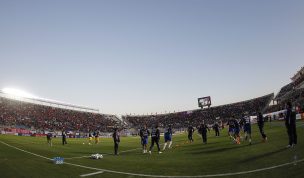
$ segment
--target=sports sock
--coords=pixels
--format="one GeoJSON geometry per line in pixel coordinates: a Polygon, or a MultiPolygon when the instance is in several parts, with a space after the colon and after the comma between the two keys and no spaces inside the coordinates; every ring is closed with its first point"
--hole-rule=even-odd
{"type": "Polygon", "coordinates": [[[170,141],[169,146],[170,149],[172,145],[172,141],[170,141]]]}

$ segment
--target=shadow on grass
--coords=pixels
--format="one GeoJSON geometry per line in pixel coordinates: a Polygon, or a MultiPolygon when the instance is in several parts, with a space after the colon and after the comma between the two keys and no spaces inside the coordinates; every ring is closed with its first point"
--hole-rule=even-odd
{"type": "Polygon", "coordinates": [[[189,154],[202,154],[207,153],[211,154],[225,152],[225,151],[234,150],[250,146],[254,146],[255,145],[260,144],[260,142],[256,143],[251,144],[253,145],[246,144],[238,145],[232,145],[228,147],[223,147],[215,149],[209,149],[214,147],[207,147],[204,149],[205,148],[201,148],[203,149],[197,152],[192,152],[189,154]]]}
{"type": "Polygon", "coordinates": [[[287,150],[286,148],[281,148],[281,149],[270,152],[265,153],[255,156],[248,158],[244,160],[240,161],[240,163],[246,163],[250,162],[263,158],[265,159],[266,158],[269,156],[277,154],[287,150]]]}

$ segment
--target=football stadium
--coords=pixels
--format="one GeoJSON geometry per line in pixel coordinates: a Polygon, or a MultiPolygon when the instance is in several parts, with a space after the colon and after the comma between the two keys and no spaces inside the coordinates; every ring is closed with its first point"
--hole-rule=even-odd
{"type": "MultiPolygon", "coordinates": [[[[302,87],[289,87],[298,82],[298,78],[282,88],[278,94],[270,94],[245,101],[219,106],[166,114],[138,116],[126,115],[120,119],[116,116],[97,113],[93,109],[53,102],[48,100],[32,99],[3,92],[1,98],[1,133],[0,137],[1,149],[1,177],[109,177],[238,177],[254,177],[258,176],[267,177],[302,177],[304,156],[302,137],[298,138],[300,142],[291,148],[286,148],[288,137],[285,126],[284,118],[286,114],[284,103],[291,100],[295,103],[297,135],[302,135],[304,131],[303,112],[304,91],[302,87]],[[252,133],[252,143],[246,140],[244,131],[241,127],[239,145],[233,136],[229,137],[229,118],[242,118],[243,113],[251,117],[252,133]],[[143,152],[140,131],[145,124],[148,129],[158,125],[160,129],[160,144],[161,152],[154,150],[150,153],[143,152]],[[115,127],[119,130],[121,138],[119,145],[119,154],[115,155],[113,151],[113,143],[112,134],[115,127]],[[256,111],[263,111],[264,129],[268,139],[264,140],[260,133],[257,122],[256,111]],[[163,150],[164,140],[164,134],[169,126],[173,129],[172,137],[173,143],[170,147],[163,150]],[[200,126],[202,122],[206,122],[208,129],[207,134],[208,142],[203,144],[200,126]],[[193,143],[188,138],[189,130],[188,126],[194,126],[193,143]],[[216,124],[220,125],[219,136],[215,136],[216,124]],[[62,144],[63,131],[66,135],[67,145],[62,144]],[[50,144],[46,141],[49,134],[53,137],[50,144]]],[[[302,76],[300,84],[304,82],[302,76]]]]}
{"type": "Polygon", "coordinates": [[[35,178],[98,177],[121,178],[125,177],[186,178],[212,177],[267,178],[302,178],[304,173],[304,52],[303,26],[304,14],[304,3],[300,1],[212,1],[182,0],[156,1],[95,1],[36,1],[0,0],[0,59],[1,65],[0,88],[0,178],[35,178]]]}

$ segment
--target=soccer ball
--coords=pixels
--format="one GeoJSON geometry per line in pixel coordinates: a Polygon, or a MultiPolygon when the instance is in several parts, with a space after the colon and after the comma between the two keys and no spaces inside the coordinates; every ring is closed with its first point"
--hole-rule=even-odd
{"type": "Polygon", "coordinates": [[[99,159],[103,158],[103,155],[99,154],[92,154],[91,157],[93,159],[99,159]]]}

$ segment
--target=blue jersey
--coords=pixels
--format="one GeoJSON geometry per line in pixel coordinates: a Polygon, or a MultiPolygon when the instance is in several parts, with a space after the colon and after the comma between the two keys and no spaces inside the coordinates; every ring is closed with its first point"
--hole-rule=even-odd
{"type": "Polygon", "coordinates": [[[153,128],[151,133],[151,137],[154,138],[159,139],[160,137],[160,133],[159,129],[155,128],[153,128]]]}
{"type": "Polygon", "coordinates": [[[147,129],[141,129],[140,132],[140,136],[143,138],[148,138],[148,137],[150,134],[149,130],[147,129]]]}
{"type": "Polygon", "coordinates": [[[242,118],[244,125],[249,124],[251,124],[251,121],[249,116],[245,116],[244,118],[243,116],[243,120],[242,118]]]}
{"type": "Polygon", "coordinates": [[[168,128],[166,132],[165,133],[165,134],[172,135],[172,128],[168,128]]]}
{"type": "Polygon", "coordinates": [[[165,139],[165,142],[170,141],[172,141],[172,128],[168,128],[164,135],[165,139]]]}
{"type": "Polygon", "coordinates": [[[251,121],[249,116],[245,116],[242,120],[242,121],[244,124],[244,132],[250,133],[251,135],[251,121]]]}
{"type": "Polygon", "coordinates": [[[229,128],[235,128],[235,123],[233,119],[230,119],[228,122],[229,128]]]}

